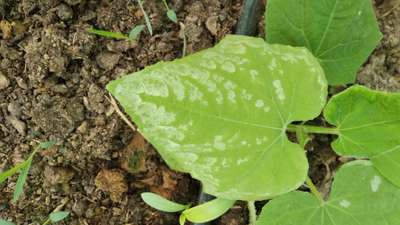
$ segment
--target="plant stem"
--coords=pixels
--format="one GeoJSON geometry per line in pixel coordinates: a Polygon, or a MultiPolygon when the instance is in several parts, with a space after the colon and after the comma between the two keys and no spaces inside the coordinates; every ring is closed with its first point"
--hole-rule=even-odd
{"type": "Polygon", "coordinates": [[[48,219],[41,225],[46,225],[50,223],[50,219],[48,219]]]}
{"type": "Polygon", "coordinates": [[[305,132],[308,133],[327,134],[332,134],[337,135],[339,134],[339,130],[337,128],[323,127],[308,125],[299,125],[289,124],[287,128],[288,131],[295,132],[299,130],[297,129],[301,129],[305,132]]]}
{"type": "Polygon", "coordinates": [[[307,176],[306,183],[310,189],[311,193],[320,201],[321,205],[325,203],[324,199],[322,198],[321,194],[313,183],[311,179],[308,177],[307,176]]]}
{"type": "Polygon", "coordinates": [[[248,201],[249,218],[249,225],[255,225],[256,223],[257,216],[256,213],[255,202],[253,201],[248,201]]]}
{"type": "Polygon", "coordinates": [[[171,10],[170,9],[168,5],[166,0],[162,0],[164,4],[164,6],[165,6],[167,10],[171,10]]]}

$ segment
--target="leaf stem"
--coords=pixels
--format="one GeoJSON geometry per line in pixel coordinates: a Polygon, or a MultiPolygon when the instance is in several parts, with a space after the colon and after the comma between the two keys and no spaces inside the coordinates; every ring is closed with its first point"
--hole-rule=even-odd
{"type": "Polygon", "coordinates": [[[249,225],[255,225],[256,223],[257,216],[256,213],[255,202],[253,201],[248,201],[247,204],[248,202],[249,218],[249,225]]]}
{"type": "Polygon", "coordinates": [[[310,125],[301,125],[289,124],[287,128],[287,131],[296,132],[299,130],[297,129],[301,129],[305,132],[308,133],[327,134],[332,134],[337,135],[339,134],[339,130],[337,128],[333,127],[332,128],[328,127],[322,127],[310,125]]]}
{"type": "Polygon", "coordinates": [[[313,183],[311,179],[308,177],[307,176],[306,183],[310,189],[311,193],[320,201],[321,205],[325,203],[324,199],[323,199],[321,194],[313,183]]]}

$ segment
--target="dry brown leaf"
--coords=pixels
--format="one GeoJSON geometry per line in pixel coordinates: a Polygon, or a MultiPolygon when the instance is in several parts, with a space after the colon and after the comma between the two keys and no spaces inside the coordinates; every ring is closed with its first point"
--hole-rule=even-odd
{"type": "Polygon", "coordinates": [[[0,29],[3,34],[3,39],[7,39],[6,40],[11,38],[12,36],[12,23],[5,20],[1,20],[3,21],[0,21],[0,29]]]}
{"type": "Polygon", "coordinates": [[[115,202],[121,202],[123,194],[128,191],[128,187],[124,178],[124,175],[118,170],[112,170],[102,169],[98,174],[95,179],[95,184],[97,188],[109,194],[112,201],[115,202]]]}

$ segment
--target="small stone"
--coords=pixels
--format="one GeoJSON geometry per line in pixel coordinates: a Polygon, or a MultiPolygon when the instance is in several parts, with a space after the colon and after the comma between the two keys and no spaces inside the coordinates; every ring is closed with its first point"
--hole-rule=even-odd
{"type": "Polygon", "coordinates": [[[137,47],[138,45],[137,41],[128,41],[122,40],[124,41],[113,41],[109,42],[106,46],[109,51],[114,52],[125,52],[131,49],[133,49],[137,47]]]}
{"type": "Polygon", "coordinates": [[[27,89],[28,89],[27,83],[25,82],[23,78],[19,77],[16,77],[17,85],[21,88],[26,90],[27,89]]]}
{"type": "Polygon", "coordinates": [[[77,129],[78,132],[82,134],[86,133],[88,130],[88,122],[86,121],[84,121],[77,129]]]}
{"type": "Polygon", "coordinates": [[[115,53],[109,52],[103,52],[98,55],[97,54],[96,60],[97,64],[103,69],[107,70],[111,70],[116,66],[120,59],[120,55],[115,53]]]}
{"type": "Polygon", "coordinates": [[[211,16],[213,17],[209,17],[206,22],[206,26],[208,30],[209,30],[212,35],[217,36],[219,28],[218,19],[218,17],[216,16],[211,16]]]}
{"type": "Polygon", "coordinates": [[[26,135],[26,124],[22,121],[15,117],[16,116],[10,115],[12,116],[8,116],[7,119],[12,126],[18,131],[18,133],[24,136],[26,135]]]}
{"type": "Polygon", "coordinates": [[[10,85],[10,81],[1,71],[0,74],[0,90],[2,90],[6,88],[10,85]]]}
{"type": "Polygon", "coordinates": [[[83,2],[83,0],[64,0],[64,3],[65,1],[68,5],[73,6],[77,5],[83,2]]]}
{"type": "Polygon", "coordinates": [[[12,103],[9,103],[7,109],[10,114],[18,118],[20,118],[21,114],[22,114],[22,110],[20,105],[14,102],[10,102],[12,103]]]}
{"type": "Polygon", "coordinates": [[[73,18],[73,12],[72,8],[65,4],[59,4],[61,5],[57,6],[57,15],[61,20],[65,21],[69,20],[73,18]]]}

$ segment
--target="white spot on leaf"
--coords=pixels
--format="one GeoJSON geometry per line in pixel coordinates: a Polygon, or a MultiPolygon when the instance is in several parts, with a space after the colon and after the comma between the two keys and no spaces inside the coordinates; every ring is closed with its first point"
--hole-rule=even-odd
{"type": "Polygon", "coordinates": [[[234,73],[236,70],[235,65],[230,62],[226,62],[222,64],[222,69],[227,72],[232,73],[234,73]]]}
{"type": "Polygon", "coordinates": [[[279,100],[283,101],[285,99],[285,95],[283,90],[282,85],[280,80],[275,80],[273,81],[273,85],[275,88],[276,95],[277,95],[279,100]]]}
{"type": "Polygon", "coordinates": [[[214,147],[218,150],[225,150],[226,146],[224,142],[223,144],[223,137],[221,136],[215,136],[214,141],[214,147]]]}
{"type": "Polygon", "coordinates": [[[346,208],[350,207],[351,204],[352,203],[346,200],[342,200],[342,202],[341,200],[339,204],[343,207],[346,208]]]}
{"type": "Polygon", "coordinates": [[[377,192],[379,189],[380,185],[382,181],[382,179],[378,176],[374,176],[374,178],[370,181],[371,189],[373,192],[377,192]]]}
{"type": "Polygon", "coordinates": [[[258,108],[260,108],[264,106],[264,102],[260,99],[259,99],[255,102],[255,106],[258,108]]]}

